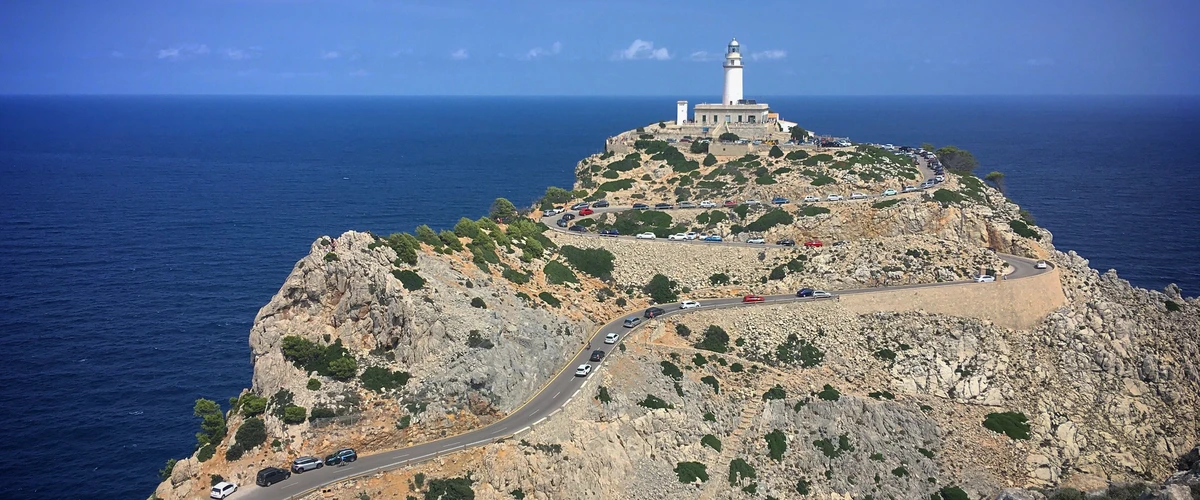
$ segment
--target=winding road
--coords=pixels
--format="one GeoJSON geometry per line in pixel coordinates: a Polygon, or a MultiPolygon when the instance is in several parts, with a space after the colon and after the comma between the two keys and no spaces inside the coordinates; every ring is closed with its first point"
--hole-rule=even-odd
{"type": "MultiPolygon", "coordinates": [[[[588,363],[590,353],[585,345],[562,367],[556,375],[524,404],[502,419],[484,427],[461,434],[392,451],[359,457],[356,462],[337,467],[327,467],[301,474],[293,474],[290,479],[266,488],[248,484],[233,495],[235,499],[258,500],[292,499],[306,495],[328,485],[429,460],[439,456],[513,437],[552,417],[575,397],[593,397],[592,392],[583,392],[605,363],[593,364],[594,371],[588,377],[575,377],[575,366],[588,363]]],[[[868,294],[873,292],[964,284],[968,281],[906,285],[833,291],[833,298],[799,298],[792,294],[767,296],[763,303],[742,303],[740,297],[708,299],[693,297],[701,302],[702,308],[681,310],[678,303],[657,305],[667,311],[661,316],[673,316],[697,310],[709,310],[715,308],[754,307],[764,304],[791,303],[801,304],[815,301],[836,300],[839,295],[868,294]]],[[[604,336],[611,332],[620,333],[622,342],[641,327],[655,320],[644,320],[636,329],[623,328],[622,323],[628,317],[642,317],[643,311],[637,310],[620,315],[594,331],[586,344],[610,352],[615,345],[603,344],[604,336]]],[[[1033,260],[1006,254],[997,254],[1014,269],[1008,276],[1009,281],[1039,274],[1050,269],[1037,269],[1033,260]]],[[[738,246],[761,248],[782,248],[776,245],[753,244],[728,241],[722,242],[686,241],[655,239],[641,241],[654,245],[680,245],[738,246]]],[[[599,238],[599,234],[573,232],[556,226],[551,216],[547,225],[554,231],[580,238],[599,238]]],[[[627,210],[631,207],[609,207],[596,211],[595,215],[627,210]]],[[[632,236],[625,235],[618,238],[634,240],[632,236]]],[[[276,464],[285,468],[291,464],[276,464]]],[[[990,286],[984,282],[976,286],[990,286]]]]}

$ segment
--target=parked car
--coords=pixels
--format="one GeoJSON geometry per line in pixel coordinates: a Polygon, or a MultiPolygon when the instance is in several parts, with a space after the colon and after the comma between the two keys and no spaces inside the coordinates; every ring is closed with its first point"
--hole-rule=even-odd
{"type": "Polygon", "coordinates": [[[682,209],[689,209],[696,208],[695,204],[691,202],[683,202],[679,203],[679,208],[682,209]]]}
{"type": "Polygon", "coordinates": [[[731,207],[736,206],[736,203],[732,200],[726,200],[723,204],[724,207],[731,207]]]}
{"type": "Polygon", "coordinates": [[[700,237],[699,233],[690,231],[686,233],[684,233],[685,239],[690,240],[695,240],[700,237]]]}
{"type": "Polygon", "coordinates": [[[855,200],[868,198],[866,197],[868,196],[863,193],[855,192],[851,194],[850,199],[855,200]]]}
{"type": "Polygon", "coordinates": [[[759,295],[750,294],[743,297],[742,302],[747,303],[764,302],[766,297],[759,295]]]}
{"type": "Polygon", "coordinates": [[[820,290],[816,290],[812,292],[812,297],[817,298],[831,298],[832,294],[826,291],[820,290]]]}
{"type": "Polygon", "coordinates": [[[557,206],[555,207],[554,207],[553,211],[555,215],[562,213],[566,210],[563,206],[557,206]]]}
{"type": "Polygon", "coordinates": [[[589,207],[589,203],[585,202],[581,202],[575,204],[570,207],[571,210],[580,210],[589,207]]]}
{"type": "Polygon", "coordinates": [[[619,333],[608,333],[605,338],[604,343],[607,344],[615,344],[619,339],[619,333]]]}
{"type": "Polygon", "coordinates": [[[658,203],[653,207],[657,210],[667,210],[675,208],[670,204],[668,203],[658,203]]]}
{"type": "Polygon", "coordinates": [[[642,203],[636,203],[632,205],[632,209],[637,210],[645,210],[650,208],[648,204],[642,203]]]}
{"type": "Polygon", "coordinates": [[[620,235],[619,231],[615,229],[606,229],[599,232],[600,236],[615,237],[620,235]]]}
{"type": "Polygon", "coordinates": [[[765,244],[765,239],[762,237],[751,237],[753,238],[749,238],[746,242],[750,244],[765,244]]]}
{"type": "Polygon", "coordinates": [[[796,296],[801,298],[806,297],[812,297],[815,290],[811,288],[803,288],[797,291],[796,296]]]}
{"type": "Polygon", "coordinates": [[[723,241],[722,237],[714,234],[715,235],[709,235],[704,237],[702,241],[711,242],[719,242],[723,241]]]}
{"type": "Polygon", "coordinates": [[[934,186],[935,185],[935,181],[931,179],[926,181],[921,184],[921,189],[926,189],[934,186]]]}
{"type": "Polygon", "coordinates": [[[224,499],[228,497],[237,490],[236,484],[230,482],[222,481],[212,487],[210,491],[210,498],[215,499],[224,499]]]}
{"type": "Polygon", "coordinates": [[[941,183],[939,182],[944,182],[945,178],[944,175],[936,175],[934,179],[936,182],[941,183]]]}
{"type": "Polygon", "coordinates": [[[781,239],[776,241],[776,245],[785,246],[795,246],[796,244],[795,240],[789,239],[781,239]]]}
{"type": "Polygon", "coordinates": [[[845,198],[842,195],[838,194],[829,194],[827,197],[827,201],[841,201],[845,198]]]}
{"type": "Polygon", "coordinates": [[[760,200],[755,199],[745,200],[744,204],[752,206],[756,206],[761,204],[760,200]]]}
{"type": "Polygon", "coordinates": [[[584,208],[580,210],[579,210],[578,214],[581,216],[585,216],[594,214],[596,212],[590,208],[584,208]]]}
{"type": "Polygon", "coordinates": [[[633,328],[637,326],[641,323],[641,318],[634,316],[626,319],[623,323],[623,327],[628,328],[633,328]]]}
{"type": "Polygon", "coordinates": [[[995,276],[989,275],[979,275],[974,278],[974,282],[983,283],[993,282],[996,280],[995,276]]]}
{"type": "Polygon", "coordinates": [[[543,217],[550,217],[557,214],[558,213],[553,210],[545,210],[541,213],[543,213],[543,217]]]}
{"type": "Polygon", "coordinates": [[[776,197],[772,199],[772,204],[780,205],[789,203],[791,201],[787,198],[783,197],[776,197]]]}
{"type": "Polygon", "coordinates": [[[584,226],[578,225],[574,225],[570,226],[569,230],[575,232],[584,233],[588,232],[587,228],[584,226]]]}
{"type": "Polygon", "coordinates": [[[692,300],[685,300],[680,303],[680,309],[684,309],[697,308],[701,305],[699,302],[692,300]]]}
{"type": "Polygon", "coordinates": [[[593,208],[604,208],[609,206],[609,202],[606,200],[602,199],[595,202],[592,205],[593,208]]]}
{"type": "Polygon", "coordinates": [[[661,316],[667,312],[663,308],[659,307],[651,307],[646,309],[644,313],[644,318],[653,318],[661,316]]]}
{"type": "Polygon", "coordinates": [[[301,473],[321,468],[324,465],[322,460],[316,457],[310,456],[303,456],[294,460],[291,466],[292,472],[301,473]]]}
{"type": "Polygon", "coordinates": [[[838,246],[842,246],[847,244],[850,242],[843,240],[839,240],[835,242],[831,245],[836,247],[838,246]]]}
{"type": "Polygon", "coordinates": [[[592,369],[591,365],[582,364],[577,367],[575,374],[576,377],[586,377],[591,373],[592,369]]]}
{"type": "Polygon", "coordinates": [[[556,221],[556,225],[564,228],[568,226],[568,220],[564,219],[560,219],[556,221]]]}
{"type": "Polygon", "coordinates": [[[1043,260],[1039,260],[1035,263],[1034,267],[1037,269],[1047,269],[1049,266],[1047,262],[1043,260]]]}
{"type": "Polygon", "coordinates": [[[917,191],[917,188],[913,186],[904,186],[902,190],[902,192],[906,193],[913,192],[917,191]]]}
{"type": "Polygon", "coordinates": [[[668,240],[677,241],[687,240],[685,233],[675,233],[677,234],[672,234],[668,236],[668,240]]]}
{"type": "Polygon", "coordinates": [[[336,465],[355,462],[358,458],[356,452],[351,448],[344,448],[336,451],[325,458],[325,465],[336,465]]]}
{"type": "Polygon", "coordinates": [[[714,208],[717,206],[715,202],[709,201],[703,201],[698,204],[702,208],[714,208]]]}
{"type": "Polygon", "coordinates": [[[564,220],[569,221],[574,219],[577,217],[573,214],[569,213],[563,213],[561,219],[564,220]]]}
{"type": "Polygon", "coordinates": [[[287,479],[291,476],[291,472],[277,467],[267,467],[257,472],[256,479],[256,483],[258,486],[267,487],[287,479]]]}
{"type": "Polygon", "coordinates": [[[804,246],[807,247],[814,248],[818,248],[823,246],[823,242],[819,240],[809,240],[804,243],[804,246]]]}
{"type": "Polygon", "coordinates": [[[636,235],[637,240],[638,239],[656,239],[656,235],[654,233],[650,232],[644,232],[636,235]]]}
{"type": "Polygon", "coordinates": [[[818,202],[821,200],[817,197],[812,195],[809,195],[804,197],[803,201],[807,203],[813,203],[818,202]]]}
{"type": "Polygon", "coordinates": [[[604,358],[605,352],[601,350],[595,350],[590,354],[589,360],[593,362],[600,362],[604,358]]]}
{"type": "Polygon", "coordinates": [[[882,195],[885,196],[893,196],[897,194],[896,190],[890,188],[883,191],[882,195]]]}

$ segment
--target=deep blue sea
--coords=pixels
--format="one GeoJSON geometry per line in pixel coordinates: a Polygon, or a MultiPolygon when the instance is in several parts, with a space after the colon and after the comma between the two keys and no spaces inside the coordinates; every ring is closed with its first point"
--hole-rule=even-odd
{"type": "MultiPolygon", "coordinates": [[[[225,401],[251,382],[248,331],[257,310],[268,301],[315,238],[352,229],[389,233],[423,224],[445,228],[462,216],[480,217],[496,196],[528,204],[549,185],[570,186],[576,161],[601,149],[608,135],[675,115],[673,98],[101,97],[0,97],[0,406],[0,456],[6,457],[5,489],[13,498],[80,498],[102,492],[109,498],[146,498],[158,481],[157,472],[168,458],[189,455],[199,423],[190,412],[196,397],[225,401]]],[[[1010,195],[1054,233],[1057,248],[1078,250],[1100,270],[1115,268],[1136,285],[1158,289],[1175,281],[1191,296],[1200,289],[1200,97],[777,97],[760,99],[808,129],[858,141],[951,144],[971,150],[981,162],[980,172],[1004,171],[1010,195]]]]}

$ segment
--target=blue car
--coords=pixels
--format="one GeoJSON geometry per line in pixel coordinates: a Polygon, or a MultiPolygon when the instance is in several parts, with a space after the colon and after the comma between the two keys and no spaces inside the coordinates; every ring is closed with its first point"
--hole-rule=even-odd
{"type": "Polygon", "coordinates": [[[780,205],[785,204],[790,202],[791,201],[787,198],[781,197],[776,197],[772,199],[772,203],[775,204],[780,205]]]}
{"type": "Polygon", "coordinates": [[[357,454],[353,449],[349,448],[341,449],[326,457],[324,462],[326,466],[330,466],[353,462],[357,460],[357,454]]]}
{"type": "Polygon", "coordinates": [[[615,229],[607,229],[600,231],[599,235],[603,236],[616,237],[620,235],[619,231],[615,229]]]}
{"type": "Polygon", "coordinates": [[[718,235],[710,235],[703,238],[703,241],[714,242],[719,242],[723,241],[722,237],[718,235]]]}

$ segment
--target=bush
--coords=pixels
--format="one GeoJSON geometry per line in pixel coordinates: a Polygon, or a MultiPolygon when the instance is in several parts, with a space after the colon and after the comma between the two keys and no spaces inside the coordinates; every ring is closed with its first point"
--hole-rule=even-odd
{"type": "Polygon", "coordinates": [[[737,458],[730,462],[728,479],[730,486],[737,486],[744,479],[753,479],[757,478],[755,469],[743,459],[737,458]]]}
{"type": "Polygon", "coordinates": [[[718,394],[720,393],[719,384],[718,380],[713,376],[709,375],[701,378],[701,382],[711,386],[714,389],[714,393],[718,394]]]}
{"type": "Polygon", "coordinates": [[[821,451],[823,455],[830,459],[834,459],[841,455],[842,451],[827,438],[813,441],[814,447],[821,451]]]}
{"type": "Polygon", "coordinates": [[[476,297],[471,300],[470,305],[474,308],[487,309],[486,303],[481,297],[476,297]]]}
{"type": "Polygon", "coordinates": [[[240,409],[243,416],[249,417],[253,417],[264,413],[267,405],[267,398],[255,395],[251,393],[242,397],[239,402],[240,409]]]}
{"type": "Polygon", "coordinates": [[[194,415],[202,419],[201,426],[201,432],[197,434],[198,443],[202,446],[211,443],[217,443],[221,441],[226,434],[227,429],[224,414],[218,405],[213,401],[205,399],[198,399],[194,406],[194,415]]]}
{"type": "Polygon", "coordinates": [[[956,486],[947,486],[939,489],[939,494],[942,500],[969,500],[970,498],[965,491],[956,486]]]}
{"type": "Polygon", "coordinates": [[[633,187],[633,181],[630,179],[620,179],[606,182],[599,185],[597,189],[607,192],[613,192],[630,189],[633,187]]]}
{"type": "Polygon", "coordinates": [[[806,159],[809,156],[807,152],[802,150],[796,150],[786,154],[785,159],[790,160],[797,160],[797,161],[806,159]]]}
{"type": "Polygon", "coordinates": [[[333,418],[336,414],[335,411],[331,409],[323,407],[316,407],[311,410],[309,418],[310,422],[319,419],[333,418]]]}
{"type": "Polygon", "coordinates": [[[1181,310],[1181,306],[1177,303],[1171,300],[1164,300],[1164,306],[1168,312],[1176,312],[1181,310]]]}
{"type": "Polygon", "coordinates": [[[798,480],[796,487],[797,492],[802,495],[808,495],[811,491],[811,487],[812,483],[804,478],[798,480]]]}
{"type": "Polygon", "coordinates": [[[716,325],[711,325],[704,331],[704,338],[695,345],[696,348],[720,353],[724,353],[728,351],[729,336],[722,328],[716,325]]]}
{"type": "Polygon", "coordinates": [[[670,361],[664,360],[659,364],[662,368],[662,374],[668,376],[677,381],[681,380],[683,375],[682,371],[673,363],[670,361]]]}
{"type": "Polygon", "coordinates": [[[772,400],[781,400],[786,398],[786,392],[781,385],[777,384],[762,395],[762,399],[765,401],[772,400]]]}
{"type": "Polygon", "coordinates": [[[537,295],[542,301],[551,306],[557,308],[561,306],[561,301],[556,298],[548,292],[542,292],[537,295]]]}
{"type": "Polygon", "coordinates": [[[548,186],[546,189],[542,200],[553,204],[556,203],[565,203],[571,200],[572,196],[571,192],[555,186],[548,186]]]}
{"type": "Polygon", "coordinates": [[[892,470],[891,472],[894,476],[899,477],[904,477],[909,476],[909,473],[905,467],[901,466],[892,470]]]}
{"type": "Polygon", "coordinates": [[[689,149],[689,153],[696,154],[707,153],[709,149],[709,145],[708,142],[700,141],[695,141],[690,144],[689,149]]]}
{"type": "Polygon", "coordinates": [[[226,452],[225,457],[226,461],[231,462],[235,461],[241,458],[244,454],[245,450],[243,446],[239,443],[235,443],[228,448],[226,452]]]}
{"type": "Polygon", "coordinates": [[[896,353],[889,349],[884,348],[876,351],[873,355],[877,358],[881,360],[888,361],[893,361],[896,357],[896,353]]]}
{"type": "Polygon", "coordinates": [[[449,248],[454,251],[462,251],[464,248],[461,242],[453,232],[446,230],[442,230],[438,236],[439,240],[449,248]]]}
{"type": "Polygon", "coordinates": [[[254,448],[262,444],[266,441],[267,436],[264,422],[260,418],[254,417],[245,420],[238,429],[235,436],[236,443],[246,450],[254,448]]]}
{"type": "Polygon", "coordinates": [[[499,220],[506,221],[517,216],[517,212],[516,208],[512,202],[504,198],[496,198],[492,204],[489,211],[489,217],[495,220],[499,220]]]}
{"type": "Polygon", "coordinates": [[[794,223],[794,217],[789,213],[783,210],[773,210],[761,216],[750,224],[746,225],[745,230],[749,232],[763,232],[777,225],[786,225],[794,223]]]}
{"type": "Polygon", "coordinates": [[[1030,427],[1027,421],[1026,416],[1018,412],[1003,412],[1001,413],[991,413],[986,416],[982,426],[995,432],[1004,434],[1013,439],[1027,440],[1030,439],[1030,427]]]}
{"type": "Polygon", "coordinates": [[[322,385],[320,381],[314,378],[310,378],[307,383],[307,389],[313,391],[319,390],[322,385]]]}
{"type": "Polygon", "coordinates": [[[327,262],[336,262],[340,260],[340,259],[336,253],[332,252],[328,252],[324,257],[324,261],[327,262]]]}
{"type": "Polygon", "coordinates": [[[171,458],[166,461],[164,468],[159,471],[159,475],[160,479],[164,480],[169,479],[177,462],[177,459],[171,458]]]}
{"type": "Polygon", "coordinates": [[[213,443],[209,443],[200,448],[197,454],[197,460],[201,463],[205,462],[213,457],[215,453],[215,447],[213,443]]]}
{"type": "Polygon", "coordinates": [[[521,488],[518,488],[510,491],[510,495],[511,495],[517,500],[523,500],[526,495],[521,488]]]}
{"type": "Polygon", "coordinates": [[[645,399],[639,402],[638,405],[652,410],[657,409],[673,409],[674,407],[660,398],[648,394],[645,399]]]}
{"type": "MultiPolygon", "coordinates": [[[[703,166],[711,166],[716,164],[717,160],[715,156],[710,153],[706,155],[702,162],[703,166]]],[[[705,150],[707,151],[708,147],[707,143],[705,143],[705,150]]]]}
{"type": "Polygon", "coordinates": [[[706,471],[706,466],[698,462],[679,462],[674,470],[678,477],[680,482],[686,484],[695,482],[698,478],[702,482],[707,481],[709,477],[706,471]]]}
{"type": "Polygon", "coordinates": [[[786,270],[785,266],[781,265],[772,269],[772,270],[768,276],[768,280],[782,280],[786,275],[786,270]]]}
{"type": "Polygon", "coordinates": [[[773,145],[770,150],[768,154],[771,158],[779,158],[784,156],[784,153],[782,151],[777,145],[773,145]]]}
{"type": "Polygon", "coordinates": [[[707,434],[702,437],[701,442],[702,446],[707,446],[719,452],[721,451],[722,447],[722,443],[718,438],[711,434],[707,434]]]}
{"type": "Polygon", "coordinates": [[[728,285],[731,281],[730,277],[723,273],[717,273],[710,276],[709,279],[710,283],[714,286],[728,285]]]}
{"type": "Polygon", "coordinates": [[[1009,223],[1011,229],[1017,234],[1022,237],[1028,238],[1036,240],[1040,240],[1041,235],[1035,230],[1029,227],[1024,221],[1018,220],[1011,220],[1009,223]]]}
{"type": "Polygon", "coordinates": [[[876,391],[868,394],[869,397],[880,400],[886,399],[890,400],[894,400],[894,394],[887,391],[876,391]]]}
{"type": "Polygon", "coordinates": [[[937,189],[933,195],[933,199],[945,206],[956,203],[961,203],[965,198],[957,192],[944,189],[937,189]]]}
{"type": "Polygon", "coordinates": [[[706,412],[703,417],[704,422],[705,421],[712,422],[716,422],[715,415],[711,412],[706,412]]]}
{"type": "Polygon", "coordinates": [[[962,174],[969,174],[977,167],[979,163],[969,151],[960,149],[954,146],[945,146],[936,150],[935,153],[938,159],[948,170],[962,174]]]}
{"type": "Polygon", "coordinates": [[[524,284],[530,282],[530,276],[527,274],[516,270],[512,268],[505,268],[502,273],[502,277],[515,284],[524,284]]]}
{"type": "Polygon", "coordinates": [[[607,388],[604,386],[599,386],[597,396],[594,398],[604,404],[611,403],[612,399],[607,388]]]}
{"type": "Polygon", "coordinates": [[[394,270],[392,273],[394,277],[398,279],[406,290],[413,291],[419,290],[425,285],[426,281],[415,272],[411,270],[394,270]]]}
{"type": "Polygon", "coordinates": [[[734,373],[742,372],[744,371],[744,367],[741,363],[735,362],[730,365],[730,371],[734,373]]]}
{"type": "Polygon", "coordinates": [[[644,292],[653,299],[656,303],[663,304],[674,302],[679,298],[675,290],[677,283],[660,274],[655,274],[644,288],[644,292]]]}
{"type": "Polygon", "coordinates": [[[473,500],[476,496],[471,486],[473,481],[467,477],[458,477],[460,478],[440,479],[433,479],[428,482],[428,488],[424,496],[425,500],[473,500]]]}
{"type": "Polygon", "coordinates": [[[769,455],[771,459],[777,462],[781,461],[783,455],[787,448],[786,438],[782,431],[776,429],[765,436],[769,451],[769,455]]]}
{"type": "Polygon", "coordinates": [[[838,401],[840,398],[840,392],[835,388],[828,384],[825,384],[822,391],[819,392],[815,395],[820,399],[828,401],[838,401]]]}
{"type": "Polygon", "coordinates": [[[570,265],[583,272],[600,279],[609,279],[614,268],[613,264],[614,256],[611,252],[604,248],[584,249],[568,245],[561,248],[560,252],[570,265]]]}
{"type": "Polygon", "coordinates": [[[339,380],[344,381],[354,377],[357,372],[357,363],[355,359],[351,357],[340,357],[329,362],[328,367],[328,375],[339,380]]]}
{"type": "Polygon", "coordinates": [[[579,282],[575,274],[567,267],[563,264],[557,261],[548,261],[543,269],[548,283],[552,284],[575,283],[579,282]]]}
{"type": "Polygon", "coordinates": [[[468,346],[472,348],[477,348],[490,349],[494,347],[494,343],[490,340],[483,337],[478,330],[470,330],[467,341],[468,346]]]}
{"type": "Polygon", "coordinates": [[[805,217],[811,217],[822,214],[826,214],[830,213],[830,209],[824,207],[812,205],[806,205],[801,208],[799,214],[805,217]]]}
{"type": "Polygon", "coordinates": [[[376,392],[381,392],[388,390],[396,389],[404,386],[411,377],[409,373],[404,371],[394,372],[389,369],[381,367],[369,367],[361,374],[360,379],[364,387],[376,392]]]}
{"type": "Polygon", "coordinates": [[[305,408],[298,406],[287,406],[284,410],[283,422],[289,424],[296,424],[303,423],[307,417],[307,411],[305,408]]]}
{"type": "Polygon", "coordinates": [[[793,365],[798,364],[804,368],[812,367],[820,364],[823,360],[824,353],[813,345],[804,340],[800,340],[795,334],[789,334],[786,341],[777,346],[775,358],[780,362],[793,365]]]}
{"type": "Polygon", "coordinates": [[[700,353],[696,353],[693,358],[693,362],[697,367],[701,367],[707,364],[708,360],[700,353]]]}
{"type": "Polygon", "coordinates": [[[680,324],[675,325],[676,334],[682,337],[687,337],[691,334],[691,330],[686,325],[680,324]]]}
{"type": "Polygon", "coordinates": [[[889,199],[881,201],[872,204],[872,208],[879,209],[884,209],[888,208],[897,204],[902,200],[898,199],[889,199]]]}
{"type": "Polygon", "coordinates": [[[721,134],[718,138],[719,141],[724,142],[731,142],[740,140],[740,138],[737,134],[730,132],[726,132],[721,134]]]}

